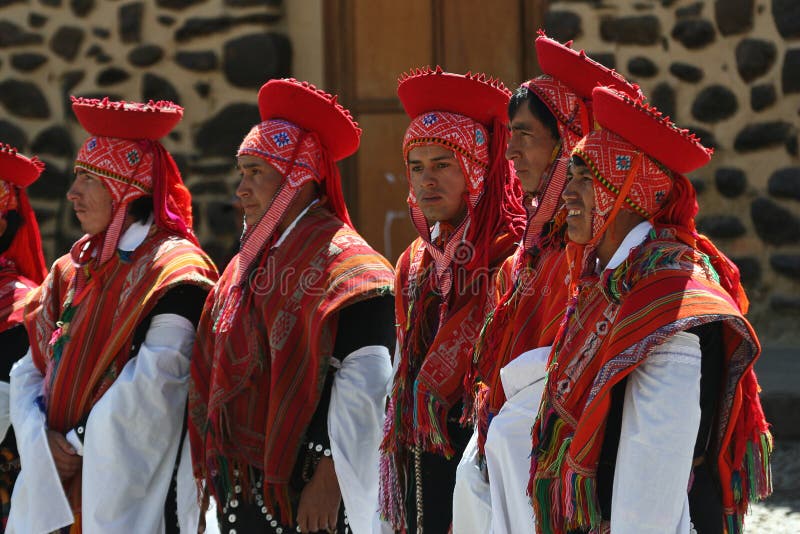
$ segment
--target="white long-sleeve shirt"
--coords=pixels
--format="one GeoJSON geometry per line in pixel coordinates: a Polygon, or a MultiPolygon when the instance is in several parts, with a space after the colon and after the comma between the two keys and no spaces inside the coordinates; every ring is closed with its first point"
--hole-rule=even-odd
{"type": "MultiPolygon", "coordinates": [[[[156,533],[164,531],[164,507],[180,443],[188,388],[189,364],[195,333],[192,323],[186,318],[173,314],[160,314],[153,317],[139,350],[124,366],[119,376],[92,409],[87,419],[83,444],[81,521],[83,533],[143,532],[156,533]]],[[[47,533],[72,524],[74,519],[54,463],[47,439],[46,419],[36,400],[42,394],[44,378],[33,362],[30,351],[11,371],[10,411],[21,459],[22,470],[15,484],[7,532],[30,534],[47,533]]],[[[195,487],[186,458],[182,457],[179,476],[189,480],[179,480],[178,513],[182,529],[196,532],[199,515],[195,487]]],[[[120,240],[120,249],[133,250],[143,242],[150,225],[150,221],[132,225],[120,240]]]]}
{"type": "MultiPolygon", "coordinates": [[[[700,400],[701,353],[698,336],[686,332],[679,332],[654,349],[643,363],[629,375],[624,397],[620,439],[613,482],[611,532],[615,534],[639,533],[687,534],[691,532],[688,498],[688,487],[701,413],[700,400]]],[[[616,268],[628,255],[631,249],[642,243],[652,227],[649,222],[642,222],[630,231],[608,263],[606,269],[616,268]]]]}

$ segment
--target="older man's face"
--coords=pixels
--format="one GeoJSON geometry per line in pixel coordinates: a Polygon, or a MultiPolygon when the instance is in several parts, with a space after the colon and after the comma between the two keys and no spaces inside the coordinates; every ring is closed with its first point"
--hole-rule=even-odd
{"type": "Polygon", "coordinates": [[[105,231],[111,222],[112,214],[113,198],[100,177],[82,169],[76,171],[76,177],[67,193],[67,198],[72,204],[76,215],[84,232],[90,235],[94,235],[105,231]]]}
{"type": "Polygon", "coordinates": [[[268,209],[284,180],[279,171],[260,157],[249,155],[242,155],[237,158],[237,165],[241,179],[236,191],[236,195],[240,200],[247,226],[251,227],[257,223],[268,209]]]}

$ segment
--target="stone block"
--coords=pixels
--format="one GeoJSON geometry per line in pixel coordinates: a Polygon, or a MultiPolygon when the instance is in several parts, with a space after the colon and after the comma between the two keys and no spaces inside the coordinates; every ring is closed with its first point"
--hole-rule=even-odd
{"type": "Polygon", "coordinates": [[[119,34],[123,43],[136,43],[141,41],[142,18],[144,13],[144,4],[141,2],[134,2],[120,6],[118,14],[119,34]]]}
{"type": "Polygon", "coordinates": [[[36,85],[31,82],[12,79],[6,79],[0,83],[0,102],[5,108],[7,112],[18,117],[40,119],[49,118],[50,114],[50,109],[47,101],[44,95],[36,85]]]}
{"type": "Polygon", "coordinates": [[[67,61],[72,61],[77,55],[84,38],[84,30],[78,27],[68,26],[61,26],[55,33],[51,39],[49,44],[50,50],[58,56],[67,61]]]}
{"type": "Polygon", "coordinates": [[[744,193],[747,187],[747,179],[744,171],[740,169],[736,168],[720,167],[715,174],[715,182],[717,189],[723,197],[733,198],[737,197],[744,193]]]}
{"type": "Polygon", "coordinates": [[[627,66],[628,67],[628,71],[631,76],[643,78],[649,78],[658,74],[658,68],[656,64],[648,58],[643,56],[637,56],[630,59],[627,66]]]}
{"type": "Polygon", "coordinates": [[[776,171],[771,175],[768,181],[768,191],[770,195],[777,197],[794,199],[800,201],[800,166],[782,168],[776,171]]]}
{"type": "Polygon", "coordinates": [[[713,238],[733,238],[740,237],[746,233],[746,229],[743,223],[736,216],[730,215],[711,215],[698,218],[697,223],[697,230],[713,238]]]}
{"type": "Polygon", "coordinates": [[[800,282],[800,255],[782,254],[775,254],[770,257],[770,266],[777,272],[800,282]]]}
{"type": "Polygon", "coordinates": [[[774,18],[775,25],[781,36],[787,39],[793,39],[800,38],[800,3],[796,0],[772,0],[771,12],[774,18]]]}
{"type": "Polygon", "coordinates": [[[674,89],[667,82],[661,82],[652,91],[650,98],[650,103],[653,105],[666,116],[674,117],[676,106],[676,97],[674,89]]]}
{"type": "Polygon", "coordinates": [[[94,0],[70,0],[70,7],[72,11],[76,16],[80,17],[84,17],[90,13],[94,9],[95,5],[94,0]]]}
{"type": "Polygon", "coordinates": [[[115,67],[110,67],[99,72],[97,76],[96,82],[99,87],[105,87],[125,81],[130,78],[130,74],[126,70],[115,67]]]}
{"type": "Polygon", "coordinates": [[[59,157],[73,158],[76,152],[72,138],[69,132],[63,126],[57,125],[48,128],[39,133],[35,138],[32,144],[32,152],[36,154],[46,154],[59,157]]]}
{"type": "Polygon", "coordinates": [[[716,23],[720,33],[724,36],[727,36],[746,32],[753,29],[754,0],[716,0],[714,6],[716,23]]]}
{"type": "Polygon", "coordinates": [[[234,86],[257,89],[269,79],[288,77],[291,72],[291,65],[292,51],[290,42],[286,36],[272,32],[245,35],[231,40],[224,44],[223,61],[223,68],[227,81],[234,86]]]}
{"type": "Polygon", "coordinates": [[[34,53],[19,53],[11,56],[11,65],[20,72],[30,72],[35,70],[48,61],[48,57],[42,54],[34,53]]]}
{"type": "Polygon", "coordinates": [[[752,257],[735,257],[731,259],[739,269],[740,273],[740,279],[743,284],[750,287],[754,286],[760,282],[762,270],[760,261],[756,258],[752,257]]]}
{"type": "Polygon", "coordinates": [[[693,117],[698,120],[709,123],[715,123],[729,118],[735,114],[738,109],[738,103],[735,94],[727,88],[721,85],[712,85],[700,91],[692,105],[691,112],[693,117]]]}
{"type": "Polygon", "coordinates": [[[734,149],[738,152],[748,152],[782,145],[787,143],[793,135],[796,135],[796,131],[792,124],[784,121],[771,121],[750,124],[744,127],[737,135],[734,142],[734,149]]]}
{"type": "Polygon", "coordinates": [[[600,30],[601,38],[606,41],[622,44],[639,45],[654,45],[659,43],[661,35],[661,30],[660,21],[656,16],[650,15],[644,15],[640,16],[620,17],[603,17],[600,22],[600,30]]]}
{"type": "Polygon", "coordinates": [[[142,76],[142,98],[145,103],[150,100],[157,101],[162,100],[180,104],[182,100],[178,92],[172,84],[167,80],[154,74],[147,72],[142,76]]]}
{"type": "Polygon", "coordinates": [[[737,65],[737,69],[740,75],[745,82],[749,82],[765,74],[771,69],[775,62],[777,54],[777,50],[774,43],[761,39],[748,38],[740,41],[735,50],[735,54],[737,65]]]}
{"type": "Polygon", "coordinates": [[[0,20],[0,49],[11,47],[32,45],[42,43],[43,39],[41,35],[37,33],[28,32],[17,25],[6,20],[0,20]]]}
{"type": "Polygon", "coordinates": [[[233,157],[245,134],[256,124],[260,122],[260,117],[257,104],[234,103],[229,105],[204,123],[198,129],[194,141],[197,151],[204,156],[233,157]]]}
{"type": "Polygon", "coordinates": [[[190,70],[202,72],[216,70],[218,66],[218,61],[217,54],[213,51],[210,50],[206,51],[178,52],[175,56],[175,62],[182,67],[190,70]]]}
{"type": "Polygon", "coordinates": [[[787,50],[784,59],[782,70],[782,89],[785,94],[797,93],[800,92],[800,48],[796,49],[791,49],[787,50]]]}
{"type": "Polygon", "coordinates": [[[672,75],[681,80],[691,83],[696,83],[702,80],[704,74],[702,69],[690,64],[681,62],[675,62],[670,65],[669,71],[672,75]]]}
{"type": "Polygon", "coordinates": [[[769,199],[760,196],[751,203],[751,217],[757,234],[766,244],[777,245],[794,244],[800,242],[800,219],[789,210],[769,199]]]}
{"type": "Polygon", "coordinates": [[[565,42],[575,39],[582,34],[581,17],[571,11],[551,10],[546,13],[544,25],[545,30],[548,36],[561,42],[565,42]]]}
{"type": "Polygon", "coordinates": [[[135,48],[129,52],[127,57],[129,62],[134,65],[140,67],[145,67],[153,65],[161,60],[164,54],[163,50],[160,46],[149,44],[151,45],[142,45],[135,48]]]}
{"type": "Polygon", "coordinates": [[[27,152],[28,142],[28,138],[26,132],[22,129],[6,120],[0,119],[0,142],[14,146],[21,152],[27,152]]]}
{"type": "Polygon", "coordinates": [[[763,84],[761,85],[756,85],[751,88],[751,108],[755,111],[761,111],[770,107],[776,102],[777,96],[774,84],[763,84]]]}
{"type": "Polygon", "coordinates": [[[692,50],[702,48],[714,42],[716,36],[716,32],[713,25],[710,21],[703,19],[679,19],[673,28],[671,33],[672,37],[681,43],[685,47],[692,50]]]}

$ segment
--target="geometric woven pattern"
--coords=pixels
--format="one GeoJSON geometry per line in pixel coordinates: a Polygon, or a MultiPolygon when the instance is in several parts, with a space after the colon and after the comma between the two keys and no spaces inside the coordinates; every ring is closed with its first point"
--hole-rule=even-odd
{"type": "Polygon", "coordinates": [[[91,137],[82,145],[76,158],[75,167],[85,170],[101,177],[104,184],[111,193],[115,206],[123,205],[138,197],[153,194],[153,155],[151,151],[143,149],[137,141],[127,140],[119,138],[97,136],[91,137]]]}
{"type": "Polygon", "coordinates": [[[322,174],[320,166],[322,156],[321,149],[318,139],[315,135],[307,135],[306,131],[285,120],[274,119],[264,121],[253,127],[241,143],[237,155],[250,155],[262,158],[279,171],[281,175],[285,177],[290,188],[297,189],[306,183],[312,180],[318,183],[322,180],[322,174]]]}

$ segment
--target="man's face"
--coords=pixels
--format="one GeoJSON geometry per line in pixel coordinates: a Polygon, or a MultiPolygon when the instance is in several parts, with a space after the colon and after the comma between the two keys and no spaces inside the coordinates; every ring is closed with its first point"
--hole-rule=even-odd
{"type": "Polygon", "coordinates": [[[113,200],[111,195],[100,177],[80,168],[76,173],[76,177],[67,193],[67,200],[73,203],[73,208],[84,232],[90,235],[95,235],[106,230],[111,221],[113,200]]]}
{"type": "Polygon", "coordinates": [[[408,154],[408,165],[411,187],[416,197],[418,205],[431,226],[436,222],[444,221],[456,226],[463,218],[466,213],[466,205],[464,197],[467,190],[465,177],[453,152],[439,145],[432,144],[413,148],[408,154]]]}
{"type": "Polygon", "coordinates": [[[543,177],[550,167],[552,154],[559,140],[553,137],[549,129],[537,118],[532,114],[526,102],[517,110],[510,123],[510,135],[505,157],[512,162],[526,196],[532,195],[538,192],[543,177]]]}
{"type": "Polygon", "coordinates": [[[568,213],[566,221],[569,238],[575,243],[584,244],[588,243],[592,237],[592,220],[595,203],[595,196],[593,182],[593,177],[588,167],[582,164],[578,165],[574,158],[568,169],[568,181],[562,195],[568,213]]]}
{"type": "Polygon", "coordinates": [[[240,199],[245,221],[248,227],[255,225],[265,213],[284,180],[280,172],[261,158],[250,155],[242,155],[237,158],[237,166],[241,179],[236,191],[236,195],[240,199]]]}

